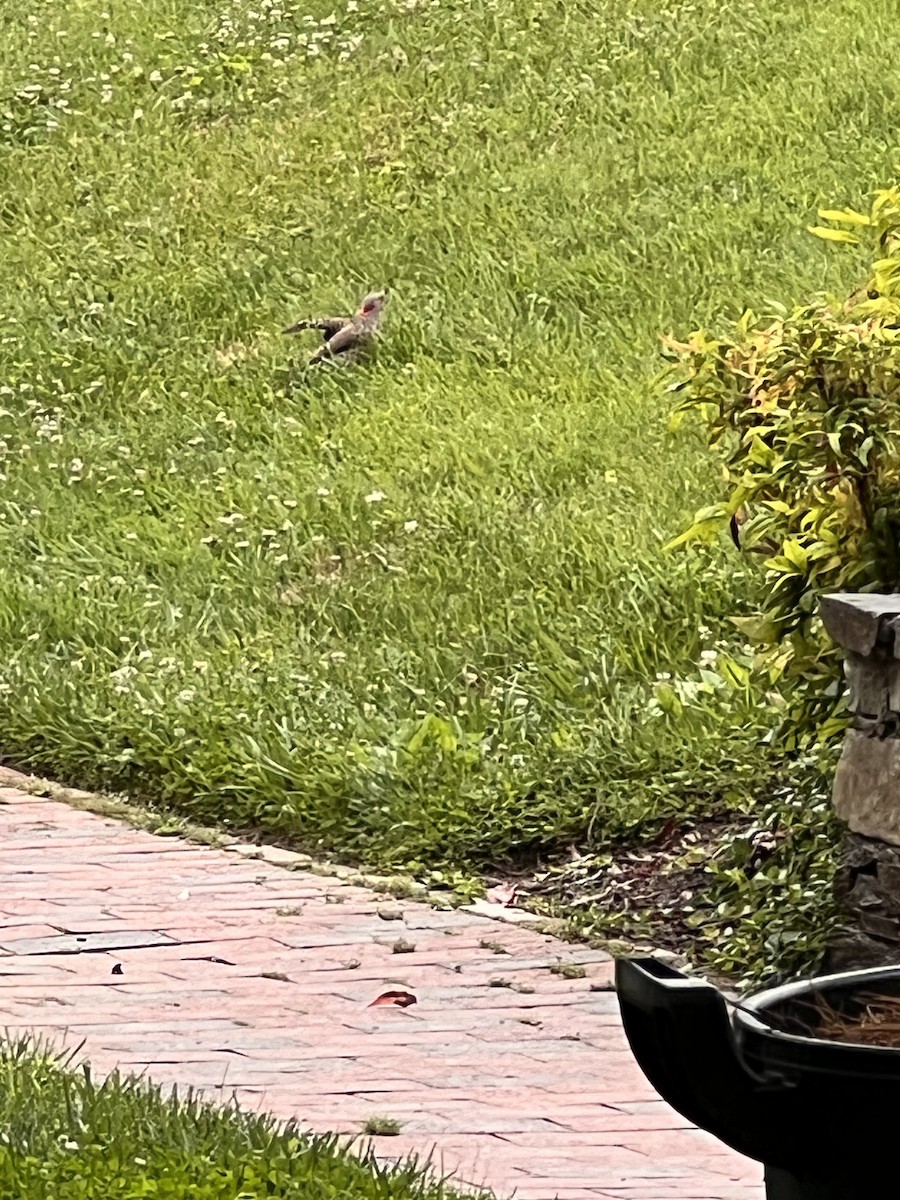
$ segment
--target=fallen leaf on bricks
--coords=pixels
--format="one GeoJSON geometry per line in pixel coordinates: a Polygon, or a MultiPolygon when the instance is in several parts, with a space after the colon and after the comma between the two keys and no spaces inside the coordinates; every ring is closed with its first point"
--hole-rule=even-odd
{"type": "Polygon", "coordinates": [[[368,1007],[383,1006],[393,1006],[404,1008],[417,1003],[417,999],[413,994],[403,991],[389,991],[382,994],[373,1001],[368,1007]]]}

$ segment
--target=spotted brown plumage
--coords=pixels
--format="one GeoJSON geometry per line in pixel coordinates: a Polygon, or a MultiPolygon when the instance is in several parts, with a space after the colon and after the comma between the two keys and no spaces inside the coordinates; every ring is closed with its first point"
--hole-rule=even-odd
{"type": "Polygon", "coordinates": [[[324,341],[322,346],[311,355],[308,365],[314,365],[325,360],[348,362],[354,361],[370,348],[379,331],[388,296],[386,290],[368,293],[353,316],[303,319],[283,330],[284,334],[292,334],[307,330],[314,329],[322,332],[324,341]]]}

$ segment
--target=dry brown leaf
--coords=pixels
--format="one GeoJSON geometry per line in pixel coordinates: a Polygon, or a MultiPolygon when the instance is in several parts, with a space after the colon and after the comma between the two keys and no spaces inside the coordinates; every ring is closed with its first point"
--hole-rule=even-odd
{"type": "Polygon", "coordinates": [[[401,1008],[405,1008],[417,1003],[416,997],[411,993],[404,991],[389,991],[383,993],[367,1006],[369,1007],[382,1006],[393,1006],[401,1008]]]}

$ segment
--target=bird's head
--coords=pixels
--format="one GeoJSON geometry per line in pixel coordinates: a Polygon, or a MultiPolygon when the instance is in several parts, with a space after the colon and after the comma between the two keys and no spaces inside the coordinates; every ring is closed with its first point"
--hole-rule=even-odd
{"type": "Polygon", "coordinates": [[[365,296],[360,305],[357,315],[372,320],[377,320],[381,315],[388,300],[388,294],[387,290],[371,292],[365,296]]]}

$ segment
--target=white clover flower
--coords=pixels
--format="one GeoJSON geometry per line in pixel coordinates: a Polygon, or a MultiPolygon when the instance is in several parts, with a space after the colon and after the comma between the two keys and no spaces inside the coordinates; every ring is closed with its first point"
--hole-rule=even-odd
{"type": "Polygon", "coordinates": [[[364,499],[366,503],[371,504],[379,503],[386,499],[386,494],[379,490],[374,490],[366,495],[364,499]]]}

